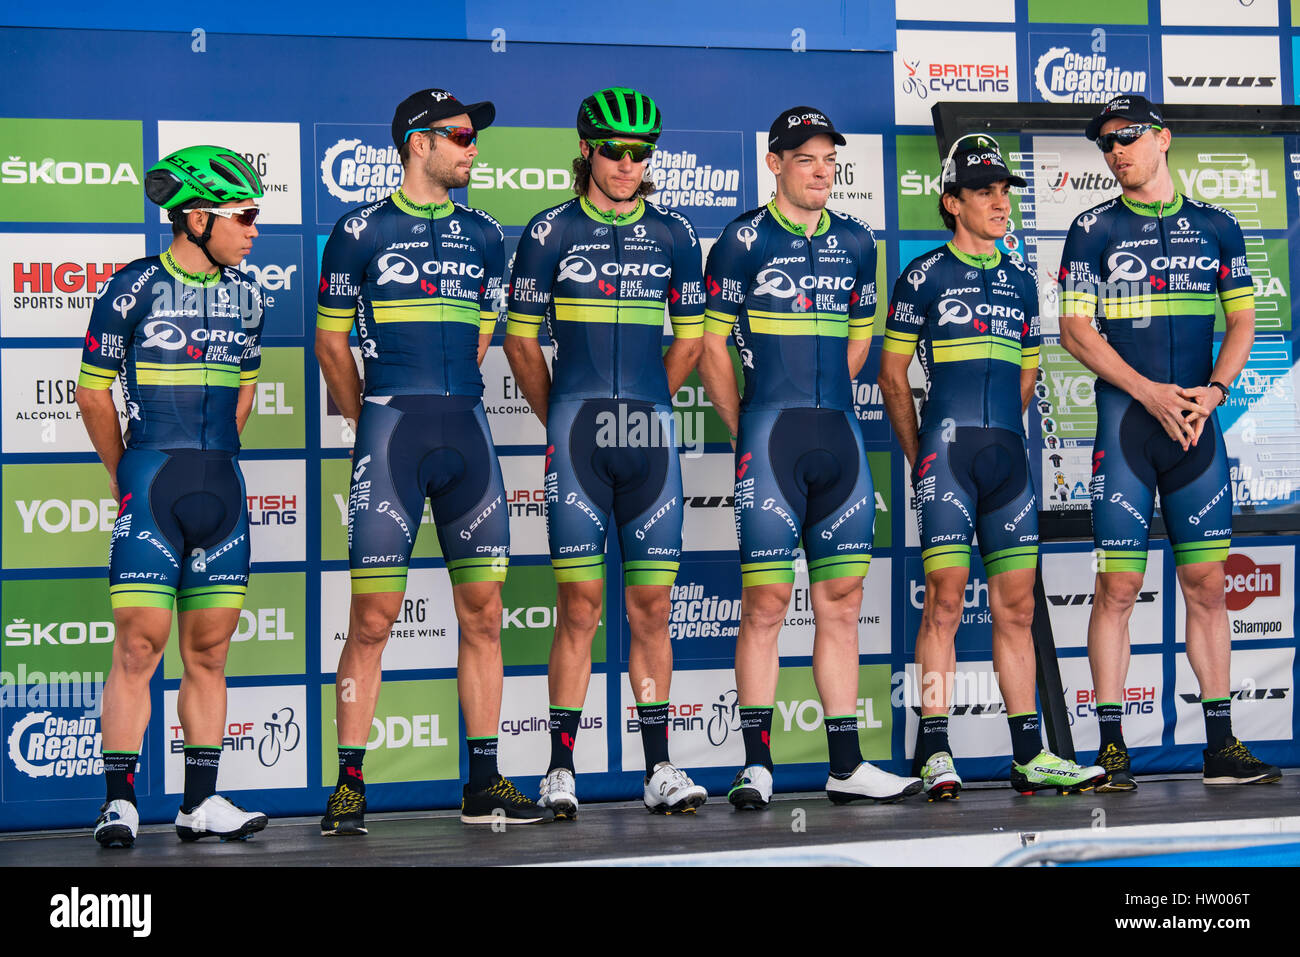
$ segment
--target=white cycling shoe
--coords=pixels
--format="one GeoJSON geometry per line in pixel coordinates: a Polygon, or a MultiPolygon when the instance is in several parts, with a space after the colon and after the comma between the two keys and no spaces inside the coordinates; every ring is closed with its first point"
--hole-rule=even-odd
{"type": "Polygon", "coordinates": [[[660,762],[645,781],[644,790],[644,803],[651,812],[668,814],[677,813],[692,813],[706,802],[708,795],[705,788],[694,783],[685,773],[668,762],[660,762]]]}
{"type": "Polygon", "coordinates": [[[224,841],[245,839],[265,828],[268,822],[267,816],[259,812],[249,812],[239,807],[220,795],[211,795],[189,812],[179,811],[175,823],[177,833],[182,841],[194,841],[207,837],[217,837],[224,841]]]}
{"type": "Polygon", "coordinates": [[[538,806],[552,808],[556,820],[577,820],[579,805],[576,795],[576,787],[574,773],[561,767],[549,771],[539,784],[538,806]]]}
{"type": "Polygon", "coordinates": [[[94,836],[97,842],[104,847],[132,847],[138,832],[139,820],[138,811],[135,805],[125,799],[116,799],[106,803],[101,807],[99,816],[95,823],[94,836]]]}
{"type": "Polygon", "coordinates": [[[829,775],[826,785],[826,793],[832,803],[842,805],[857,800],[872,800],[878,803],[891,803],[920,792],[924,785],[920,778],[898,776],[878,768],[864,761],[844,780],[829,775]]]}
{"type": "Polygon", "coordinates": [[[923,787],[930,802],[946,799],[956,799],[962,786],[962,780],[956,772],[952,756],[947,752],[937,752],[928,759],[921,771],[923,787]]]}
{"type": "Polygon", "coordinates": [[[766,808],[770,803],[773,791],[773,774],[764,765],[749,765],[738,771],[728,793],[728,801],[738,809],[750,808],[759,809],[766,808]]]}

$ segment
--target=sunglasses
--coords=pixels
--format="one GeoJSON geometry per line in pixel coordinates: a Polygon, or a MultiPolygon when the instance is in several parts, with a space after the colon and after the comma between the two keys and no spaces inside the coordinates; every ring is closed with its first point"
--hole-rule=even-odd
{"type": "Polygon", "coordinates": [[[628,156],[633,163],[645,162],[655,151],[656,145],[652,143],[640,142],[626,142],[614,139],[587,140],[590,147],[604,157],[617,162],[621,161],[624,156],[628,156]]]}
{"type": "Polygon", "coordinates": [[[262,210],[256,206],[234,208],[196,207],[196,211],[203,211],[226,218],[234,220],[243,226],[253,226],[262,210]]]}
{"type": "Polygon", "coordinates": [[[423,132],[442,137],[465,149],[476,142],[476,132],[473,127],[451,126],[441,127],[414,129],[407,132],[405,139],[409,139],[412,133],[423,132]]]}
{"type": "Polygon", "coordinates": [[[1162,127],[1152,124],[1136,124],[1124,128],[1100,135],[1096,141],[1099,148],[1104,154],[1109,154],[1117,143],[1124,146],[1130,146],[1148,131],[1162,129],[1162,127]]]}

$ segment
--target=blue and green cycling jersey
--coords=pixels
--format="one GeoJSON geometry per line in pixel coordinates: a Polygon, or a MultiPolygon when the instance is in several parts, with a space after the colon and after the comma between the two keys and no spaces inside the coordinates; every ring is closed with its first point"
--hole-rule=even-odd
{"type": "Polygon", "coordinates": [[[240,387],[255,384],[260,366],[260,341],[263,325],[263,294],[256,283],[231,266],[211,275],[187,273],[166,250],[162,255],[137,259],[113,275],[94,304],[82,352],[78,388],[106,390],[120,374],[127,415],[126,446],[131,449],[187,449],[237,451],[240,447],[235,418],[240,387]]]}
{"type": "Polygon", "coordinates": [[[323,252],[317,312],[317,328],[345,333],[355,325],[362,352],[366,395],[435,394],[481,396],[484,389],[477,359],[479,335],[493,333],[500,306],[505,245],[500,225],[488,214],[453,202],[416,206],[400,189],[386,200],[348,212],[335,226],[323,252]]]}
{"type": "MultiPolygon", "coordinates": [[[[1067,236],[1058,277],[1061,285],[1061,315],[1095,316],[1108,342],[1135,371],[1155,381],[1188,387],[1205,386],[1211,373],[1215,300],[1220,300],[1227,315],[1254,308],[1254,294],[1241,228],[1227,210],[1177,194],[1170,203],[1142,204],[1121,196],[1077,216],[1067,236]]],[[[1099,379],[1098,390],[1105,391],[1114,387],[1099,379]]]]}
{"type": "Polygon", "coordinates": [[[876,304],[876,244],[869,226],[853,217],[824,209],[811,238],[771,203],[732,220],[711,250],[705,272],[707,296],[706,331],[722,335],[733,334],[741,358],[745,381],[741,410],[810,407],[849,410],[853,408],[846,354],[848,340],[870,340],[876,304]]]}
{"type": "Polygon", "coordinates": [[[1017,260],[1003,257],[997,251],[987,256],[965,254],[949,243],[911,261],[896,280],[886,322],[884,351],[902,355],[917,354],[926,378],[926,397],[921,410],[920,433],[951,427],[1001,428],[1024,436],[1020,382],[1022,370],[1038,367],[1040,340],[1039,298],[1034,275],[1017,260]]]}
{"type": "Polygon", "coordinates": [[[702,336],[704,303],[700,245],[690,224],[680,213],[643,201],[630,214],[614,215],[597,210],[584,196],[538,213],[528,224],[518,246],[510,283],[507,334],[535,338],[546,321],[553,346],[551,402],[595,398],[624,398],[662,404],[670,400],[662,353],[665,305],[675,338],[688,339],[702,336]]]}

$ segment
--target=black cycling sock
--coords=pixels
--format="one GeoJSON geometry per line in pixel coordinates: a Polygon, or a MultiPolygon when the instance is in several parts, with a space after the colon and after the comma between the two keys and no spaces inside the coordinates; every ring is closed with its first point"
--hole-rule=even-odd
{"type": "Polygon", "coordinates": [[[841,778],[848,777],[862,762],[856,713],[844,716],[826,717],[824,723],[827,736],[829,759],[829,770],[832,775],[841,778]]]}
{"type": "Polygon", "coordinates": [[[121,752],[103,751],[103,759],[106,782],[106,802],[117,800],[125,800],[134,805],[137,803],[134,787],[135,771],[138,759],[138,752],[121,752]]]}
{"type": "Polygon", "coordinates": [[[922,764],[928,761],[930,757],[941,752],[951,753],[948,736],[948,715],[928,715],[921,717],[918,730],[917,755],[918,761],[922,764]]]}
{"type": "Polygon", "coordinates": [[[760,765],[772,772],[773,768],[770,746],[770,734],[774,708],[746,707],[739,707],[741,729],[745,750],[745,766],[760,765]]]}
{"type": "Polygon", "coordinates": [[[346,783],[354,792],[365,795],[365,783],[362,766],[366,751],[365,747],[341,747],[337,748],[339,772],[336,784],[336,790],[346,783]]]}
{"type": "Polygon", "coordinates": [[[222,748],[184,745],[184,783],[182,805],[182,811],[189,813],[204,800],[215,794],[220,760],[222,748]]]}
{"type": "Polygon", "coordinates": [[[667,721],[670,707],[669,702],[665,701],[636,705],[648,777],[657,765],[669,761],[667,721]]]}
{"type": "Polygon", "coordinates": [[[1039,754],[1042,748],[1040,717],[1036,712],[1008,716],[1012,741],[1013,759],[1016,764],[1023,765],[1039,754]]]}
{"type": "Polygon", "coordinates": [[[1212,753],[1220,751],[1227,746],[1227,741],[1232,735],[1231,712],[1231,698],[1218,698],[1202,700],[1202,705],[1206,729],[1206,748],[1212,753]]]}
{"type": "Polygon", "coordinates": [[[490,787],[498,776],[498,737],[466,737],[469,765],[469,791],[474,792],[483,791],[490,787]]]}
{"type": "Polygon", "coordinates": [[[1098,724],[1100,735],[1100,746],[1103,750],[1106,745],[1112,743],[1122,749],[1126,748],[1123,740],[1121,723],[1122,715],[1122,705],[1117,703],[1098,704],[1096,708],[1098,724]]]}
{"type": "Polygon", "coordinates": [[[568,708],[551,705],[550,709],[549,724],[551,743],[551,754],[549,770],[562,769],[574,772],[573,752],[582,712],[581,708],[568,708]]]}

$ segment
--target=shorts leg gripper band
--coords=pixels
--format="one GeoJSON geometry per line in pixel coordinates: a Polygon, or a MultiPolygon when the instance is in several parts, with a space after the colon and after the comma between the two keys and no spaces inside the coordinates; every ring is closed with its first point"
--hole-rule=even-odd
{"type": "Polygon", "coordinates": [[[1207,562],[1222,562],[1226,560],[1230,544],[1229,540],[1209,540],[1200,542],[1174,544],[1173,548],[1176,566],[1207,562]]]}
{"type": "Polygon", "coordinates": [[[398,592],[406,592],[407,569],[403,567],[377,567],[377,568],[351,569],[351,591],[353,595],[398,592]]]}
{"type": "Polygon", "coordinates": [[[605,573],[605,556],[597,555],[560,559],[552,558],[552,563],[557,583],[603,580],[605,573]]]}
{"type": "Polygon", "coordinates": [[[1015,547],[990,553],[982,558],[987,575],[991,576],[1011,570],[1036,568],[1039,548],[1035,545],[1031,546],[1015,547]]]}
{"type": "Polygon", "coordinates": [[[675,581],[679,567],[679,562],[637,560],[639,561],[624,561],[623,566],[624,586],[639,585],[661,585],[671,586],[675,581]]]}
{"type": "Polygon", "coordinates": [[[155,584],[131,583],[110,586],[110,604],[112,608],[139,607],[151,607],[172,610],[177,590],[170,586],[155,584]]]}
{"type": "Polygon", "coordinates": [[[1100,557],[1097,570],[1101,572],[1133,572],[1144,573],[1147,561],[1147,552],[1105,550],[1100,548],[1100,557]]]}
{"type": "Polygon", "coordinates": [[[792,584],[794,580],[793,559],[780,561],[748,563],[741,563],[742,581],[742,587],[779,583],[786,584],[792,584]]]}
{"type": "Polygon", "coordinates": [[[506,577],[509,558],[502,556],[495,557],[477,557],[466,559],[447,561],[447,568],[453,585],[476,582],[490,581],[503,582],[506,577]]]}
{"type": "Polygon", "coordinates": [[[808,563],[809,582],[816,582],[845,577],[865,577],[868,572],[871,557],[869,553],[851,553],[814,560],[808,563]]]}
{"type": "Polygon", "coordinates": [[[927,574],[937,570],[953,567],[962,567],[969,568],[970,562],[970,546],[966,544],[946,544],[922,550],[923,570],[927,574]]]}
{"type": "Polygon", "coordinates": [[[246,586],[223,585],[221,586],[205,586],[183,589],[177,594],[177,606],[179,611],[186,611],[213,608],[225,608],[242,609],[245,600],[246,586]]]}

